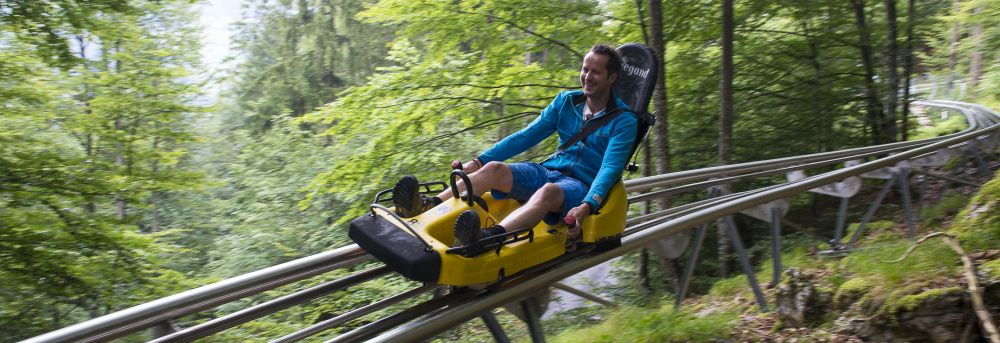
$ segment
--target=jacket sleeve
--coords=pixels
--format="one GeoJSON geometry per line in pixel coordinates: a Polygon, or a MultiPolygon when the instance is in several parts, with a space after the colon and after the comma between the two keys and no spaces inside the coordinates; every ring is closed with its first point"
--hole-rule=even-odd
{"type": "Polygon", "coordinates": [[[623,115],[616,118],[618,122],[614,125],[611,138],[598,172],[583,202],[590,204],[592,211],[596,211],[605,199],[609,190],[620,178],[626,163],[637,132],[637,118],[629,112],[629,115],[623,115]]]}
{"type": "Polygon", "coordinates": [[[483,164],[493,161],[503,161],[521,153],[536,145],[556,131],[558,122],[558,110],[565,100],[565,93],[560,93],[541,113],[537,118],[524,128],[506,137],[478,156],[478,157],[483,164]]]}

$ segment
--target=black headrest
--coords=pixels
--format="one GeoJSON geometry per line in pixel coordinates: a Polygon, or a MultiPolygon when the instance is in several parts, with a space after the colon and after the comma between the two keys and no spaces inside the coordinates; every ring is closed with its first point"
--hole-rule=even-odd
{"type": "Polygon", "coordinates": [[[616,48],[622,59],[622,66],[617,80],[613,86],[614,92],[626,102],[630,108],[638,113],[646,112],[652,95],[658,70],[658,64],[653,50],[641,44],[629,43],[616,48]]]}

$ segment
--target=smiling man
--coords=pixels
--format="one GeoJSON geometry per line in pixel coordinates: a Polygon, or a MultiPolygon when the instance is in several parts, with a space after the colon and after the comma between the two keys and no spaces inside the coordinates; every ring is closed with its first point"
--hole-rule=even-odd
{"type": "MultiPolygon", "coordinates": [[[[489,189],[495,199],[512,198],[524,204],[495,225],[481,230],[479,214],[471,210],[461,213],[455,224],[455,246],[467,245],[483,237],[534,226],[543,220],[550,225],[558,224],[565,216],[573,216],[578,224],[601,205],[610,189],[621,175],[637,133],[637,120],[626,103],[612,92],[612,86],[617,79],[622,65],[621,58],[613,47],[597,44],[585,55],[580,72],[581,90],[561,92],[528,126],[509,136],[464,165],[457,161],[452,162],[452,168],[462,168],[469,176],[474,191],[480,195],[489,189]],[[556,152],[540,163],[527,162],[503,163],[508,159],[538,144],[553,133],[557,133],[560,145],[556,152]],[[580,137],[582,131],[590,132],[580,137]]],[[[412,217],[451,197],[451,190],[446,190],[437,196],[421,198],[417,190],[419,183],[413,176],[406,176],[394,186],[394,204],[401,217],[412,217]]],[[[568,233],[571,240],[579,237],[579,225],[568,233]]],[[[460,183],[456,186],[461,190],[465,187],[460,183]]]]}

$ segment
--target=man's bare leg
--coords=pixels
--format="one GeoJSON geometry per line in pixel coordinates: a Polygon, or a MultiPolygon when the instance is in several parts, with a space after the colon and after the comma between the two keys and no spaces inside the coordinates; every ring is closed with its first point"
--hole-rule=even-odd
{"type": "Polygon", "coordinates": [[[547,183],[533,194],[531,198],[523,205],[511,213],[500,222],[500,225],[507,230],[515,230],[529,227],[533,227],[539,223],[548,212],[561,212],[564,197],[562,189],[555,184],[547,183]]]}
{"type": "MultiPolygon", "coordinates": [[[[496,189],[503,192],[510,192],[512,185],[512,174],[510,168],[507,164],[500,162],[489,162],[477,171],[468,175],[472,185],[473,191],[480,196],[492,189],[496,189]]],[[[452,190],[448,188],[436,196],[444,201],[452,198],[452,190]]],[[[460,194],[465,190],[464,181],[459,180],[456,184],[460,194]]]]}

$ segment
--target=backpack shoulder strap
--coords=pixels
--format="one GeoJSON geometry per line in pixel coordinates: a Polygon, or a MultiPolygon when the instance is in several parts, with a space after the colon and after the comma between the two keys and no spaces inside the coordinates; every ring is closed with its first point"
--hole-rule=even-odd
{"type": "Polygon", "coordinates": [[[556,152],[550,156],[551,157],[561,153],[578,142],[584,139],[592,133],[601,127],[605,125],[623,113],[628,111],[624,108],[620,107],[616,107],[610,112],[602,116],[592,119],[580,132],[573,136],[557,148],[556,152]]]}

